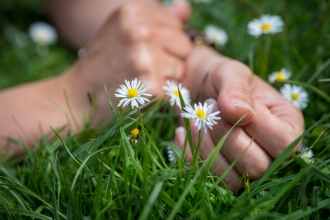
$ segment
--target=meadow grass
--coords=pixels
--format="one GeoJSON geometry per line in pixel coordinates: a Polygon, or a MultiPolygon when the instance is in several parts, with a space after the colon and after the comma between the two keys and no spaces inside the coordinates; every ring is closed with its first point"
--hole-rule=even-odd
{"type": "MultiPolygon", "coordinates": [[[[330,180],[329,157],[330,137],[328,129],[330,125],[330,57],[330,26],[329,3],[323,0],[309,1],[242,0],[238,1],[214,1],[210,3],[193,3],[193,14],[188,26],[203,30],[207,24],[213,24],[226,30],[229,40],[224,48],[219,48],[221,53],[245,63],[257,74],[263,71],[267,54],[266,74],[285,67],[291,70],[293,77],[285,82],[303,86],[310,93],[308,107],[302,111],[305,118],[306,132],[287,148],[274,162],[260,180],[250,181],[248,175],[242,178],[244,190],[232,192],[219,185],[228,171],[234,166],[235,162],[220,177],[216,177],[211,170],[211,165],[229,133],[222,138],[206,162],[195,157],[197,163],[187,164],[173,142],[177,116],[165,100],[153,101],[147,110],[141,112],[137,109],[126,112],[112,108],[115,103],[109,102],[109,114],[113,114],[114,119],[106,124],[93,128],[87,122],[82,130],[75,135],[70,132],[62,139],[58,134],[64,128],[54,128],[53,132],[44,135],[41,141],[31,150],[20,144],[26,151],[26,156],[12,160],[0,158],[0,205],[1,219],[291,219],[327,219],[330,214],[330,180]],[[247,34],[247,22],[266,13],[280,15],[285,23],[283,32],[273,36],[262,36],[256,39],[247,34]],[[305,147],[313,149],[315,155],[313,164],[308,164],[296,154],[291,159],[286,159],[290,152],[302,138],[305,147]],[[168,161],[167,148],[173,149],[178,163],[173,164],[168,161]],[[136,128],[141,131],[137,137],[130,136],[130,131],[136,128]],[[269,53],[264,51],[269,40],[269,53]]],[[[15,36],[26,31],[29,25],[36,20],[47,20],[38,2],[30,0],[26,1],[2,1],[0,9],[2,35],[0,39],[1,54],[0,89],[26,82],[55,75],[67,68],[76,58],[75,52],[68,50],[60,43],[49,48],[49,53],[42,57],[35,52],[35,45],[30,42],[23,46],[18,43],[15,36]]],[[[284,82],[275,82],[274,87],[278,90],[284,82]]],[[[187,142],[192,145],[192,137],[188,130],[187,142]]],[[[190,127],[187,119],[185,127],[190,127]]]]}

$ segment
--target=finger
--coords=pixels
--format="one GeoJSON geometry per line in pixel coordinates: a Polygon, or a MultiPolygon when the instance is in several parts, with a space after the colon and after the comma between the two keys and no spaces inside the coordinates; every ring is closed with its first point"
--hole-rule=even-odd
{"type": "MultiPolygon", "coordinates": [[[[261,147],[247,135],[241,127],[234,127],[230,133],[222,147],[221,151],[224,156],[230,163],[234,162],[239,156],[240,158],[235,165],[235,169],[242,175],[248,173],[251,179],[256,179],[260,178],[263,173],[268,169],[272,162],[272,159],[265,150],[261,147]]],[[[210,134],[214,142],[217,143],[233,126],[224,120],[219,120],[217,124],[210,130],[210,134]]],[[[218,109],[214,109],[215,112],[218,109]]]]}
{"type": "Polygon", "coordinates": [[[191,8],[189,4],[190,3],[184,2],[176,4],[170,6],[166,8],[167,11],[174,15],[178,18],[183,21],[186,21],[190,16],[191,12],[191,8]]]}
{"type": "Polygon", "coordinates": [[[182,151],[184,150],[185,141],[186,137],[186,129],[185,131],[184,127],[180,126],[181,127],[177,127],[175,133],[174,144],[179,148],[181,152],[185,153],[184,154],[185,157],[188,162],[192,162],[193,160],[192,151],[191,153],[190,146],[187,144],[189,143],[186,143],[185,152],[182,151]]]}
{"type": "Polygon", "coordinates": [[[253,103],[251,94],[250,83],[252,79],[252,74],[250,70],[244,65],[236,61],[230,60],[224,62],[215,70],[215,74],[211,74],[210,80],[210,84],[219,96],[217,98],[218,102],[218,106],[221,112],[223,119],[231,124],[235,124],[243,115],[247,113],[246,117],[241,121],[239,125],[249,124],[255,115],[255,112],[253,108],[253,103]]]}
{"type": "Polygon", "coordinates": [[[124,20],[124,21],[128,21],[125,24],[131,26],[137,24],[153,24],[181,29],[183,24],[179,16],[175,16],[171,13],[163,8],[152,4],[130,3],[123,7],[122,8],[119,14],[124,20]]]}
{"type": "MultiPolygon", "coordinates": [[[[239,185],[241,177],[239,173],[233,167],[229,172],[224,178],[223,182],[220,183],[222,186],[227,187],[231,190],[235,190],[242,187],[239,185]]],[[[215,145],[212,140],[209,133],[205,133],[201,142],[201,147],[199,152],[200,156],[203,160],[206,160],[215,148],[215,145]]],[[[227,170],[230,165],[220,151],[216,156],[215,160],[211,168],[211,172],[214,172],[218,176],[220,176],[227,170]]],[[[183,127],[179,127],[176,131],[175,139],[175,143],[182,152],[184,144],[186,132],[183,127]]],[[[191,127],[193,134],[193,142],[198,144],[198,130],[192,121],[191,127]]],[[[188,162],[193,162],[193,156],[189,146],[186,146],[185,156],[188,162]]]]}
{"type": "Polygon", "coordinates": [[[272,110],[273,112],[265,105],[258,100],[255,100],[254,105],[256,111],[256,115],[252,122],[245,126],[244,127],[249,136],[254,137],[257,142],[274,158],[278,157],[285,149],[288,146],[300,136],[303,132],[303,126],[302,124],[303,120],[300,112],[290,103],[280,99],[275,101],[272,110]],[[276,113],[277,115],[273,114],[276,113]]]}
{"type": "Polygon", "coordinates": [[[179,30],[174,30],[170,28],[154,28],[152,31],[151,36],[152,42],[156,44],[161,46],[163,48],[168,52],[173,55],[181,58],[185,58],[189,56],[191,52],[192,46],[191,42],[188,37],[183,31],[179,30]]]}
{"type": "Polygon", "coordinates": [[[135,67],[135,71],[141,75],[148,76],[146,77],[151,77],[156,80],[157,79],[169,79],[180,80],[183,78],[186,71],[184,63],[181,59],[175,57],[163,51],[163,49],[152,45],[146,45],[142,44],[134,47],[132,53],[130,54],[132,62],[135,67]]]}

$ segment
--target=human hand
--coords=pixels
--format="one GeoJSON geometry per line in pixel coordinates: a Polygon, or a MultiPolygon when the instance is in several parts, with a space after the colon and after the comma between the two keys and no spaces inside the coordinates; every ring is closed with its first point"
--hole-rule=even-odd
{"type": "Polygon", "coordinates": [[[165,84],[165,80],[170,78],[180,80],[184,77],[185,71],[185,64],[184,59],[190,54],[191,46],[190,40],[182,30],[183,22],[189,15],[189,5],[185,4],[178,5],[165,9],[156,4],[151,4],[135,2],[125,4],[117,9],[108,20],[102,30],[92,42],[87,46],[85,54],[81,58],[68,73],[63,75],[64,80],[68,86],[75,89],[80,87],[80,95],[82,87],[85,91],[95,91],[97,97],[99,101],[99,108],[98,117],[102,117],[108,114],[108,104],[104,92],[104,84],[113,91],[124,83],[124,79],[131,80],[137,78],[142,81],[147,81],[151,88],[148,92],[154,95],[162,95],[163,91],[160,86],[165,84]]]}
{"type": "MultiPolygon", "coordinates": [[[[213,167],[216,174],[220,176],[230,165],[234,160],[242,154],[242,156],[238,161],[230,172],[224,179],[224,183],[229,189],[233,190],[243,187],[240,184],[241,176],[247,173],[251,179],[258,179],[264,174],[271,164],[285,149],[290,144],[303,133],[304,127],[304,122],[302,114],[298,109],[285,99],[273,88],[264,81],[250,71],[248,67],[241,63],[221,56],[209,48],[202,46],[194,48],[191,56],[188,60],[188,68],[189,75],[184,83],[191,92],[196,92],[190,88],[198,88],[206,73],[208,73],[205,83],[201,88],[200,95],[200,101],[205,101],[216,104],[213,111],[221,110],[221,120],[210,130],[204,134],[200,150],[200,158],[205,159],[208,157],[219,141],[227,132],[244,114],[248,113],[244,119],[233,129],[216,158],[213,167]]],[[[177,129],[175,140],[176,145],[182,150],[185,137],[185,133],[184,129],[177,129]]],[[[198,141],[197,129],[192,122],[191,126],[194,142],[198,141]]],[[[192,161],[192,155],[188,146],[185,154],[188,161],[192,161]]]]}

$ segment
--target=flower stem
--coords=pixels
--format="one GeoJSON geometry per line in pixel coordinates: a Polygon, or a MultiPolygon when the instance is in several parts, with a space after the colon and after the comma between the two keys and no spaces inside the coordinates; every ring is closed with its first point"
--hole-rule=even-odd
{"type": "Polygon", "coordinates": [[[199,132],[198,139],[198,143],[197,148],[194,153],[193,157],[194,161],[194,163],[193,163],[196,168],[198,167],[199,151],[200,151],[201,143],[203,136],[204,132],[203,134],[203,130],[200,130],[199,132]]]}
{"type": "Polygon", "coordinates": [[[270,36],[268,36],[270,35],[266,36],[266,40],[264,52],[264,58],[262,64],[261,72],[260,74],[261,78],[266,79],[266,73],[268,65],[269,54],[270,44],[270,36]]]}

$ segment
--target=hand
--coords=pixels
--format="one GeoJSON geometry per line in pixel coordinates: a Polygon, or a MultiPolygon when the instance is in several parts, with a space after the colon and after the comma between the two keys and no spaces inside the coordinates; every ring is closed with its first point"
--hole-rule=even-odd
{"type": "Polygon", "coordinates": [[[63,76],[69,87],[74,88],[84,88],[85,91],[95,91],[98,99],[104,100],[100,103],[98,117],[104,117],[108,112],[108,105],[105,96],[103,87],[105,83],[109,90],[114,91],[119,85],[124,83],[124,79],[131,80],[137,78],[143,82],[148,80],[148,85],[152,88],[147,92],[156,95],[163,95],[163,89],[160,87],[165,84],[165,79],[171,79],[182,80],[186,71],[184,59],[190,54],[191,48],[190,40],[182,30],[183,22],[189,15],[190,7],[186,4],[181,4],[165,9],[155,4],[137,3],[127,3],[116,10],[98,35],[91,44],[87,46],[86,52],[83,56],[69,72],[63,76]],[[105,111],[102,111],[104,105],[105,111]]]}
{"type": "MultiPolygon", "coordinates": [[[[97,112],[92,112],[95,117],[90,123],[112,119],[104,89],[105,84],[111,94],[126,80],[137,78],[148,83],[152,88],[147,92],[155,95],[163,92],[161,85],[165,84],[165,78],[181,79],[184,75],[185,71],[184,59],[189,55],[191,47],[189,39],[181,29],[184,20],[189,14],[189,5],[178,5],[166,10],[155,4],[139,3],[135,2],[124,4],[115,11],[96,38],[88,45],[86,53],[70,69],[60,76],[38,81],[7,89],[0,92],[0,100],[3,106],[0,110],[0,151],[17,156],[23,154],[24,150],[12,141],[7,141],[7,137],[11,139],[21,139],[28,146],[33,146],[35,141],[41,140],[41,129],[45,135],[51,131],[51,127],[55,129],[67,125],[72,132],[79,131],[90,113],[91,107],[86,93],[94,90],[98,105],[97,112]],[[65,89],[70,105],[69,111],[64,93],[65,89]],[[67,111],[75,117],[66,117],[67,111]],[[19,122],[19,127],[13,119],[19,122]]],[[[116,103],[114,96],[110,95],[116,103]]]]}
{"type": "MultiPolygon", "coordinates": [[[[304,127],[304,121],[301,112],[294,106],[283,98],[276,90],[250,71],[248,67],[241,63],[221,56],[211,49],[201,46],[194,49],[191,56],[188,60],[189,76],[184,83],[189,88],[198,88],[206,73],[210,73],[201,89],[201,101],[208,99],[209,104],[214,102],[216,107],[213,111],[220,110],[222,119],[210,130],[204,135],[201,144],[200,155],[202,159],[206,159],[215,147],[218,142],[235,123],[246,113],[248,113],[238,126],[234,128],[225,142],[213,165],[216,174],[220,175],[228,168],[231,163],[245,151],[243,155],[230,172],[224,179],[225,184],[231,191],[243,186],[239,184],[243,174],[247,173],[251,179],[259,179],[269,167],[275,158],[279,156],[285,149],[290,144],[303,133],[304,127]]],[[[185,133],[184,129],[177,129],[175,143],[182,149],[185,133]]],[[[195,143],[198,141],[197,128],[191,123],[195,143]]],[[[187,161],[192,161],[192,156],[188,146],[186,155],[187,161]]]]}

